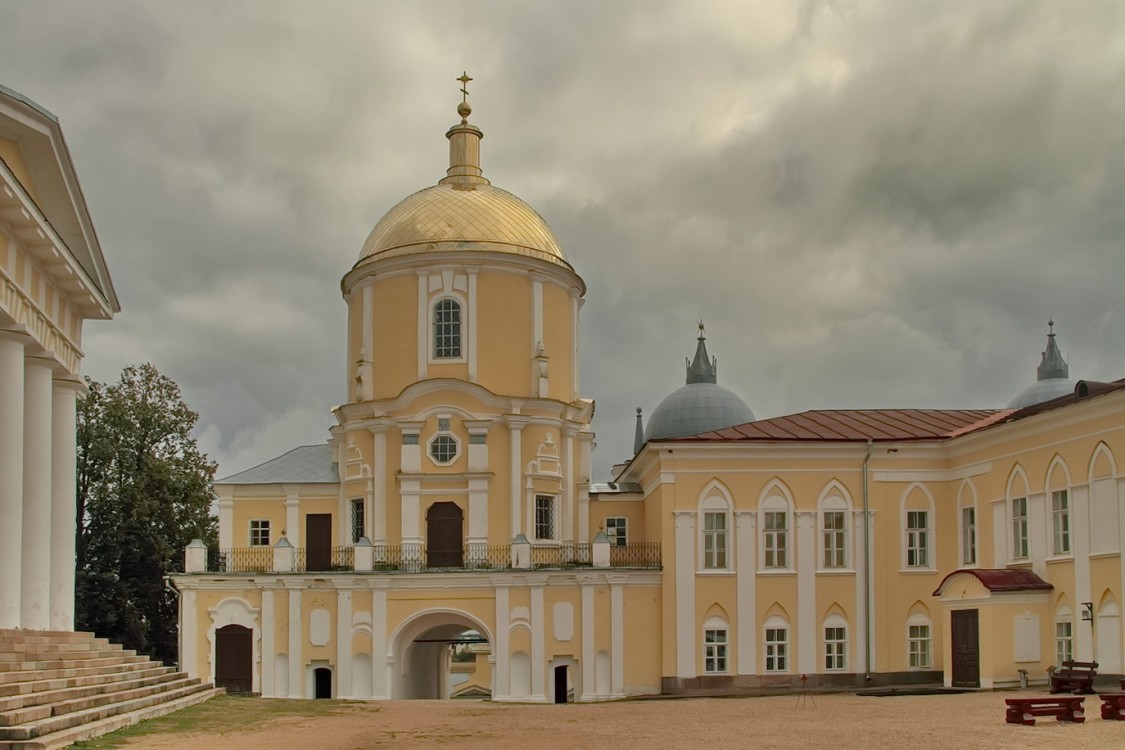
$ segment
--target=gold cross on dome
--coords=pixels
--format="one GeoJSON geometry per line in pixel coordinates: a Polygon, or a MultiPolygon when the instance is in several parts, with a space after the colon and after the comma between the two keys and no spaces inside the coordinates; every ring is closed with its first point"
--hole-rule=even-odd
{"type": "Polygon", "coordinates": [[[463,103],[467,103],[467,97],[468,93],[467,88],[467,83],[473,80],[475,80],[467,75],[467,72],[463,72],[462,76],[454,80],[457,80],[462,83],[461,93],[463,94],[463,103]]]}

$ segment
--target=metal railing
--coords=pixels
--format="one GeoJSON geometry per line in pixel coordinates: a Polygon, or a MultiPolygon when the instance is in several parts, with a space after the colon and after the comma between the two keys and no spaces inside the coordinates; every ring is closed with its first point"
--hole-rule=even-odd
{"type": "MultiPolygon", "coordinates": [[[[377,545],[372,550],[372,573],[407,573],[465,571],[498,571],[511,569],[512,549],[510,545],[469,544],[464,547],[460,559],[450,558],[447,552],[436,558],[422,545],[377,545]]],[[[207,570],[214,573],[269,573],[273,572],[274,552],[272,546],[208,549],[207,570]]],[[[593,545],[589,543],[539,543],[530,544],[532,569],[568,569],[593,567],[593,545]]],[[[661,567],[661,546],[659,542],[642,542],[610,547],[610,568],[657,569],[661,567]]],[[[328,569],[313,571],[308,568],[308,548],[301,547],[293,548],[293,573],[316,572],[355,572],[355,546],[339,546],[331,548],[328,569]]]]}

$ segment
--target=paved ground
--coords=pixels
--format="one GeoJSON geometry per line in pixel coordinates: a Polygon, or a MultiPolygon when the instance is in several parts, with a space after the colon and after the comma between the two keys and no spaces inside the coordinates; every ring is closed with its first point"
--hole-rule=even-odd
{"type": "MultiPolygon", "coordinates": [[[[339,714],[317,717],[286,716],[259,727],[214,734],[174,734],[136,738],[126,746],[132,748],[211,750],[283,750],[356,750],[368,748],[411,748],[452,747],[474,750],[505,748],[611,748],[615,750],[667,748],[879,748],[1125,748],[1125,722],[1100,720],[1098,697],[1086,697],[1087,721],[1081,725],[1041,718],[1035,728],[1004,723],[1005,697],[1046,695],[1034,690],[1022,692],[992,692],[921,696],[863,697],[848,693],[795,696],[645,700],[603,704],[521,705],[455,701],[413,701],[341,704],[339,714]]],[[[244,702],[249,717],[254,711],[254,700],[244,702]]]]}

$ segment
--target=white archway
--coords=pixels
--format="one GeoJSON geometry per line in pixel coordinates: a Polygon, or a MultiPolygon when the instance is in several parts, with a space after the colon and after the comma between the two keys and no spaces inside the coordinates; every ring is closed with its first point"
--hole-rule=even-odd
{"type": "Polygon", "coordinates": [[[444,699],[449,693],[447,658],[450,644],[468,631],[474,631],[491,644],[495,643],[494,636],[485,624],[467,611],[451,609],[430,609],[416,614],[402,623],[389,638],[387,658],[389,663],[394,665],[389,686],[391,699],[444,699]]]}

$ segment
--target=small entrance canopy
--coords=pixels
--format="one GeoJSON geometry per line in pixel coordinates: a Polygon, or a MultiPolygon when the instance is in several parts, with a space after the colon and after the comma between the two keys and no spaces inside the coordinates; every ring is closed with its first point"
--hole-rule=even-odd
{"type": "Polygon", "coordinates": [[[947,575],[932,594],[938,597],[945,597],[950,586],[959,578],[964,582],[964,576],[975,577],[989,593],[1047,591],[1052,590],[1053,586],[1041,578],[1031,570],[1021,569],[959,569],[947,575]]]}

